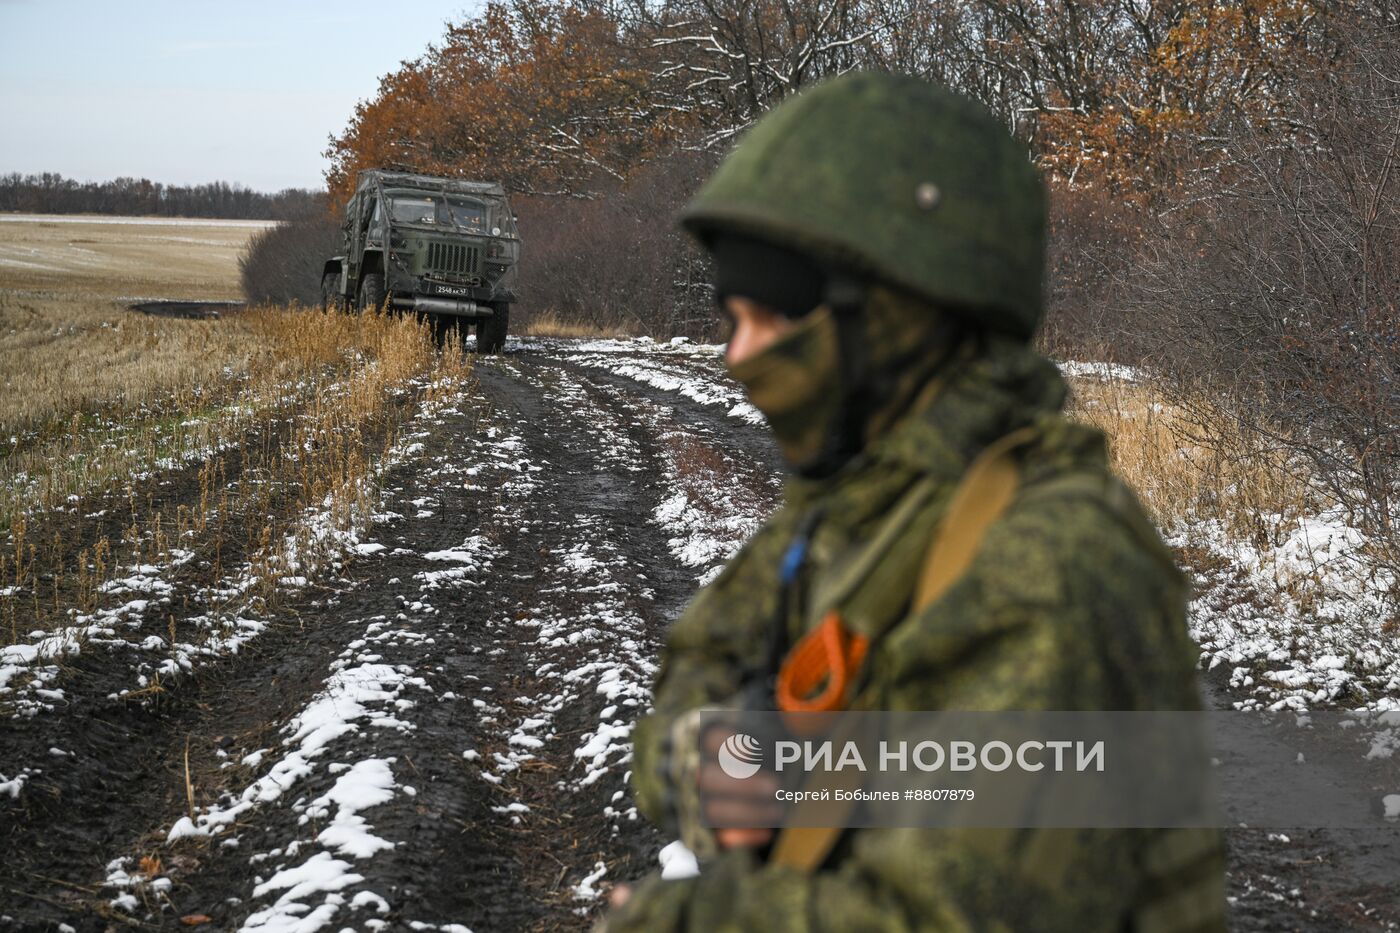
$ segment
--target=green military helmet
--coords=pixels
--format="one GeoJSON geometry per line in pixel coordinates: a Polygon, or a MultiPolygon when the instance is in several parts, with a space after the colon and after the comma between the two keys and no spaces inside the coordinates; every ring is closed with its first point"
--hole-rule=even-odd
{"type": "Polygon", "coordinates": [[[909,290],[960,313],[977,326],[1029,338],[1041,320],[1046,196],[1027,153],[988,111],[968,99],[920,79],[881,73],[852,73],[823,83],[778,105],[750,129],[680,216],[684,227],[705,242],[715,232],[728,231],[759,236],[909,290]]]}

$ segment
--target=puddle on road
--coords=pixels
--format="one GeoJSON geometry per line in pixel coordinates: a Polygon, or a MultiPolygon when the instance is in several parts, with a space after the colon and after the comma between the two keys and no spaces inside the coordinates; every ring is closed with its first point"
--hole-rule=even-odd
{"type": "Polygon", "coordinates": [[[245,303],[238,301],[170,300],[155,300],[133,303],[127,306],[129,310],[154,316],[184,319],[216,319],[227,313],[241,310],[245,303]]]}

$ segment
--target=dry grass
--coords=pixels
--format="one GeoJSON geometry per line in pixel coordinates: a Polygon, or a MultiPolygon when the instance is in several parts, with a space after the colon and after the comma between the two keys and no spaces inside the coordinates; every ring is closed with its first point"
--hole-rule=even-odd
{"type": "MultiPolygon", "coordinates": [[[[354,316],[263,307],[220,321],[164,321],[157,327],[134,326],[146,339],[150,361],[144,366],[134,345],[130,365],[104,377],[115,393],[106,399],[83,384],[87,371],[76,367],[55,368],[42,384],[54,387],[46,403],[47,421],[30,416],[4,426],[11,439],[0,462],[0,518],[34,507],[49,508],[74,496],[83,496],[135,474],[166,468],[237,445],[247,432],[303,403],[313,404],[340,379],[372,395],[384,390],[383,379],[398,380],[425,371],[434,352],[427,334],[415,321],[374,315],[354,316]],[[134,389],[126,394],[116,381],[122,371],[128,374],[134,389]],[[352,377],[346,370],[371,363],[368,373],[352,377]]],[[[124,344],[120,337],[109,341],[109,353],[124,344]]],[[[363,397],[348,399],[352,406],[363,406],[363,397]]],[[[343,412],[345,398],[335,400],[343,412]]]]}
{"type": "MultiPolygon", "coordinates": [[[[13,228],[44,236],[90,226],[0,222],[0,377],[7,385],[0,409],[0,521],[9,532],[0,550],[0,598],[5,626],[0,642],[23,640],[36,629],[56,629],[112,600],[106,585],[138,566],[150,566],[203,604],[272,597],[282,576],[311,574],[325,554],[370,520],[381,470],[395,457],[399,428],[413,414],[462,386],[470,367],[459,346],[437,349],[427,328],[410,317],[334,314],[265,306],[207,321],[154,318],[131,312],[110,296],[115,291],[164,297],[226,297],[236,293],[236,254],[251,228],[175,228],[191,261],[170,264],[170,245],[149,232],[169,234],[171,228],[94,224],[83,239],[108,238],[90,246],[126,272],[119,281],[94,278],[81,262],[60,271],[72,241],[35,254],[55,269],[27,269],[16,285],[13,228]],[[144,236],[145,245],[126,242],[133,229],[144,236]]],[[[168,639],[183,637],[170,616],[168,639]]]]}
{"type": "Polygon", "coordinates": [[[1187,407],[1172,404],[1160,391],[1148,383],[1081,377],[1071,379],[1071,416],[1102,429],[1109,439],[1111,460],[1116,471],[1138,492],[1159,523],[1169,528],[1198,519],[1218,520],[1233,539],[1255,542],[1262,534],[1274,544],[1299,516],[1307,514],[1313,495],[1306,480],[1281,449],[1265,447],[1257,436],[1238,429],[1223,407],[1200,398],[1187,407]]]}
{"type": "Polygon", "coordinates": [[[525,323],[524,334],[528,336],[599,339],[626,338],[638,335],[635,326],[627,323],[606,325],[569,319],[552,310],[531,315],[525,323]]]}
{"type": "Polygon", "coordinates": [[[0,215],[0,402],[0,437],[19,435],[57,420],[67,422],[75,412],[115,414],[136,410],[156,398],[212,383],[223,371],[242,372],[252,351],[247,327],[236,319],[198,322],[157,318],[131,313],[126,306],[135,298],[232,299],[239,297],[237,257],[260,225],[232,222],[209,225],[123,223],[124,218],[15,221],[15,215],[0,215]]]}
{"type": "Polygon", "coordinates": [[[128,311],[124,304],[104,299],[0,291],[0,382],[5,391],[0,397],[0,435],[10,436],[38,430],[56,420],[68,421],[74,413],[111,415],[135,411],[155,401],[206,387],[222,378],[225,370],[236,373],[246,370],[253,356],[260,352],[246,320],[238,316],[198,321],[153,317],[128,311]]]}
{"type": "MultiPolygon", "coordinates": [[[[126,422],[75,423],[75,430],[1,463],[0,505],[8,514],[9,536],[0,559],[0,586],[10,588],[6,602],[9,641],[39,628],[62,625],[70,608],[86,614],[99,607],[104,585],[137,567],[155,567],[167,583],[181,585],[187,575],[216,596],[227,578],[243,581],[220,600],[271,599],[284,576],[310,575],[343,539],[368,525],[377,497],[379,472],[391,459],[404,420],[462,384],[470,371],[467,357],[455,345],[438,352],[428,329],[413,318],[262,308],[248,312],[240,322],[255,349],[239,377],[165,400],[126,422]],[[107,513],[118,504],[120,536],[82,537],[85,512],[107,513]],[[197,469],[197,479],[154,498],[160,477],[197,469]],[[180,410],[178,399],[195,399],[199,410],[180,410]]],[[[170,642],[177,640],[172,617],[170,642]]]]}

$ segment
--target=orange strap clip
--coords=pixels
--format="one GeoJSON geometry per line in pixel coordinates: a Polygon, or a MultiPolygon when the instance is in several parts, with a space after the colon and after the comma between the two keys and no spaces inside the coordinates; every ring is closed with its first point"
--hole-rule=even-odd
{"type": "Polygon", "coordinates": [[[829,612],[819,626],[804,636],[790,651],[779,672],[775,687],[775,696],[779,709],[785,712],[831,712],[844,709],[848,701],[847,693],[864,658],[869,644],[867,637],[846,630],[837,611],[829,612]]]}

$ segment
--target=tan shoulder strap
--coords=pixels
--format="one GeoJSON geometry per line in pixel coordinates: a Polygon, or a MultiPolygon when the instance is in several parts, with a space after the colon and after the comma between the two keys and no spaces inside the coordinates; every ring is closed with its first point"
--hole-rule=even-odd
{"type": "Polygon", "coordinates": [[[912,607],[916,613],[937,600],[965,573],[975,557],[988,528],[1008,507],[1015,495],[1020,481],[1020,472],[1014,453],[1036,436],[1032,428],[1024,428],[1005,436],[986,448],[971,464],[963,480],[955,490],[927,553],[923,570],[915,591],[912,607]]]}
{"type": "MultiPolygon", "coordinates": [[[[814,873],[826,859],[845,830],[842,826],[789,826],[780,829],[768,859],[769,863],[795,869],[805,874],[814,873]]],[[[832,799],[821,804],[825,816],[832,816],[832,822],[843,822],[857,805],[851,798],[855,794],[837,795],[837,791],[856,791],[861,783],[861,773],[853,768],[846,768],[834,773],[835,783],[825,782],[822,788],[830,791],[832,799]]],[[[835,746],[840,747],[848,737],[839,734],[831,736],[835,746]]],[[[794,808],[802,808],[804,803],[797,803],[794,808]]]]}
{"type": "MultiPolygon", "coordinates": [[[[963,575],[975,557],[987,529],[1009,506],[1019,486],[1020,473],[1014,453],[1037,436],[1032,428],[1024,428],[1005,436],[983,450],[968,468],[934,534],[914,596],[913,607],[916,612],[936,601],[963,575]]],[[[782,865],[810,874],[823,863],[844,831],[843,827],[806,827],[788,826],[781,830],[769,857],[770,864],[782,865]]],[[[855,805],[832,802],[822,804],[829,814],[844,817],[855,805]]]]}

